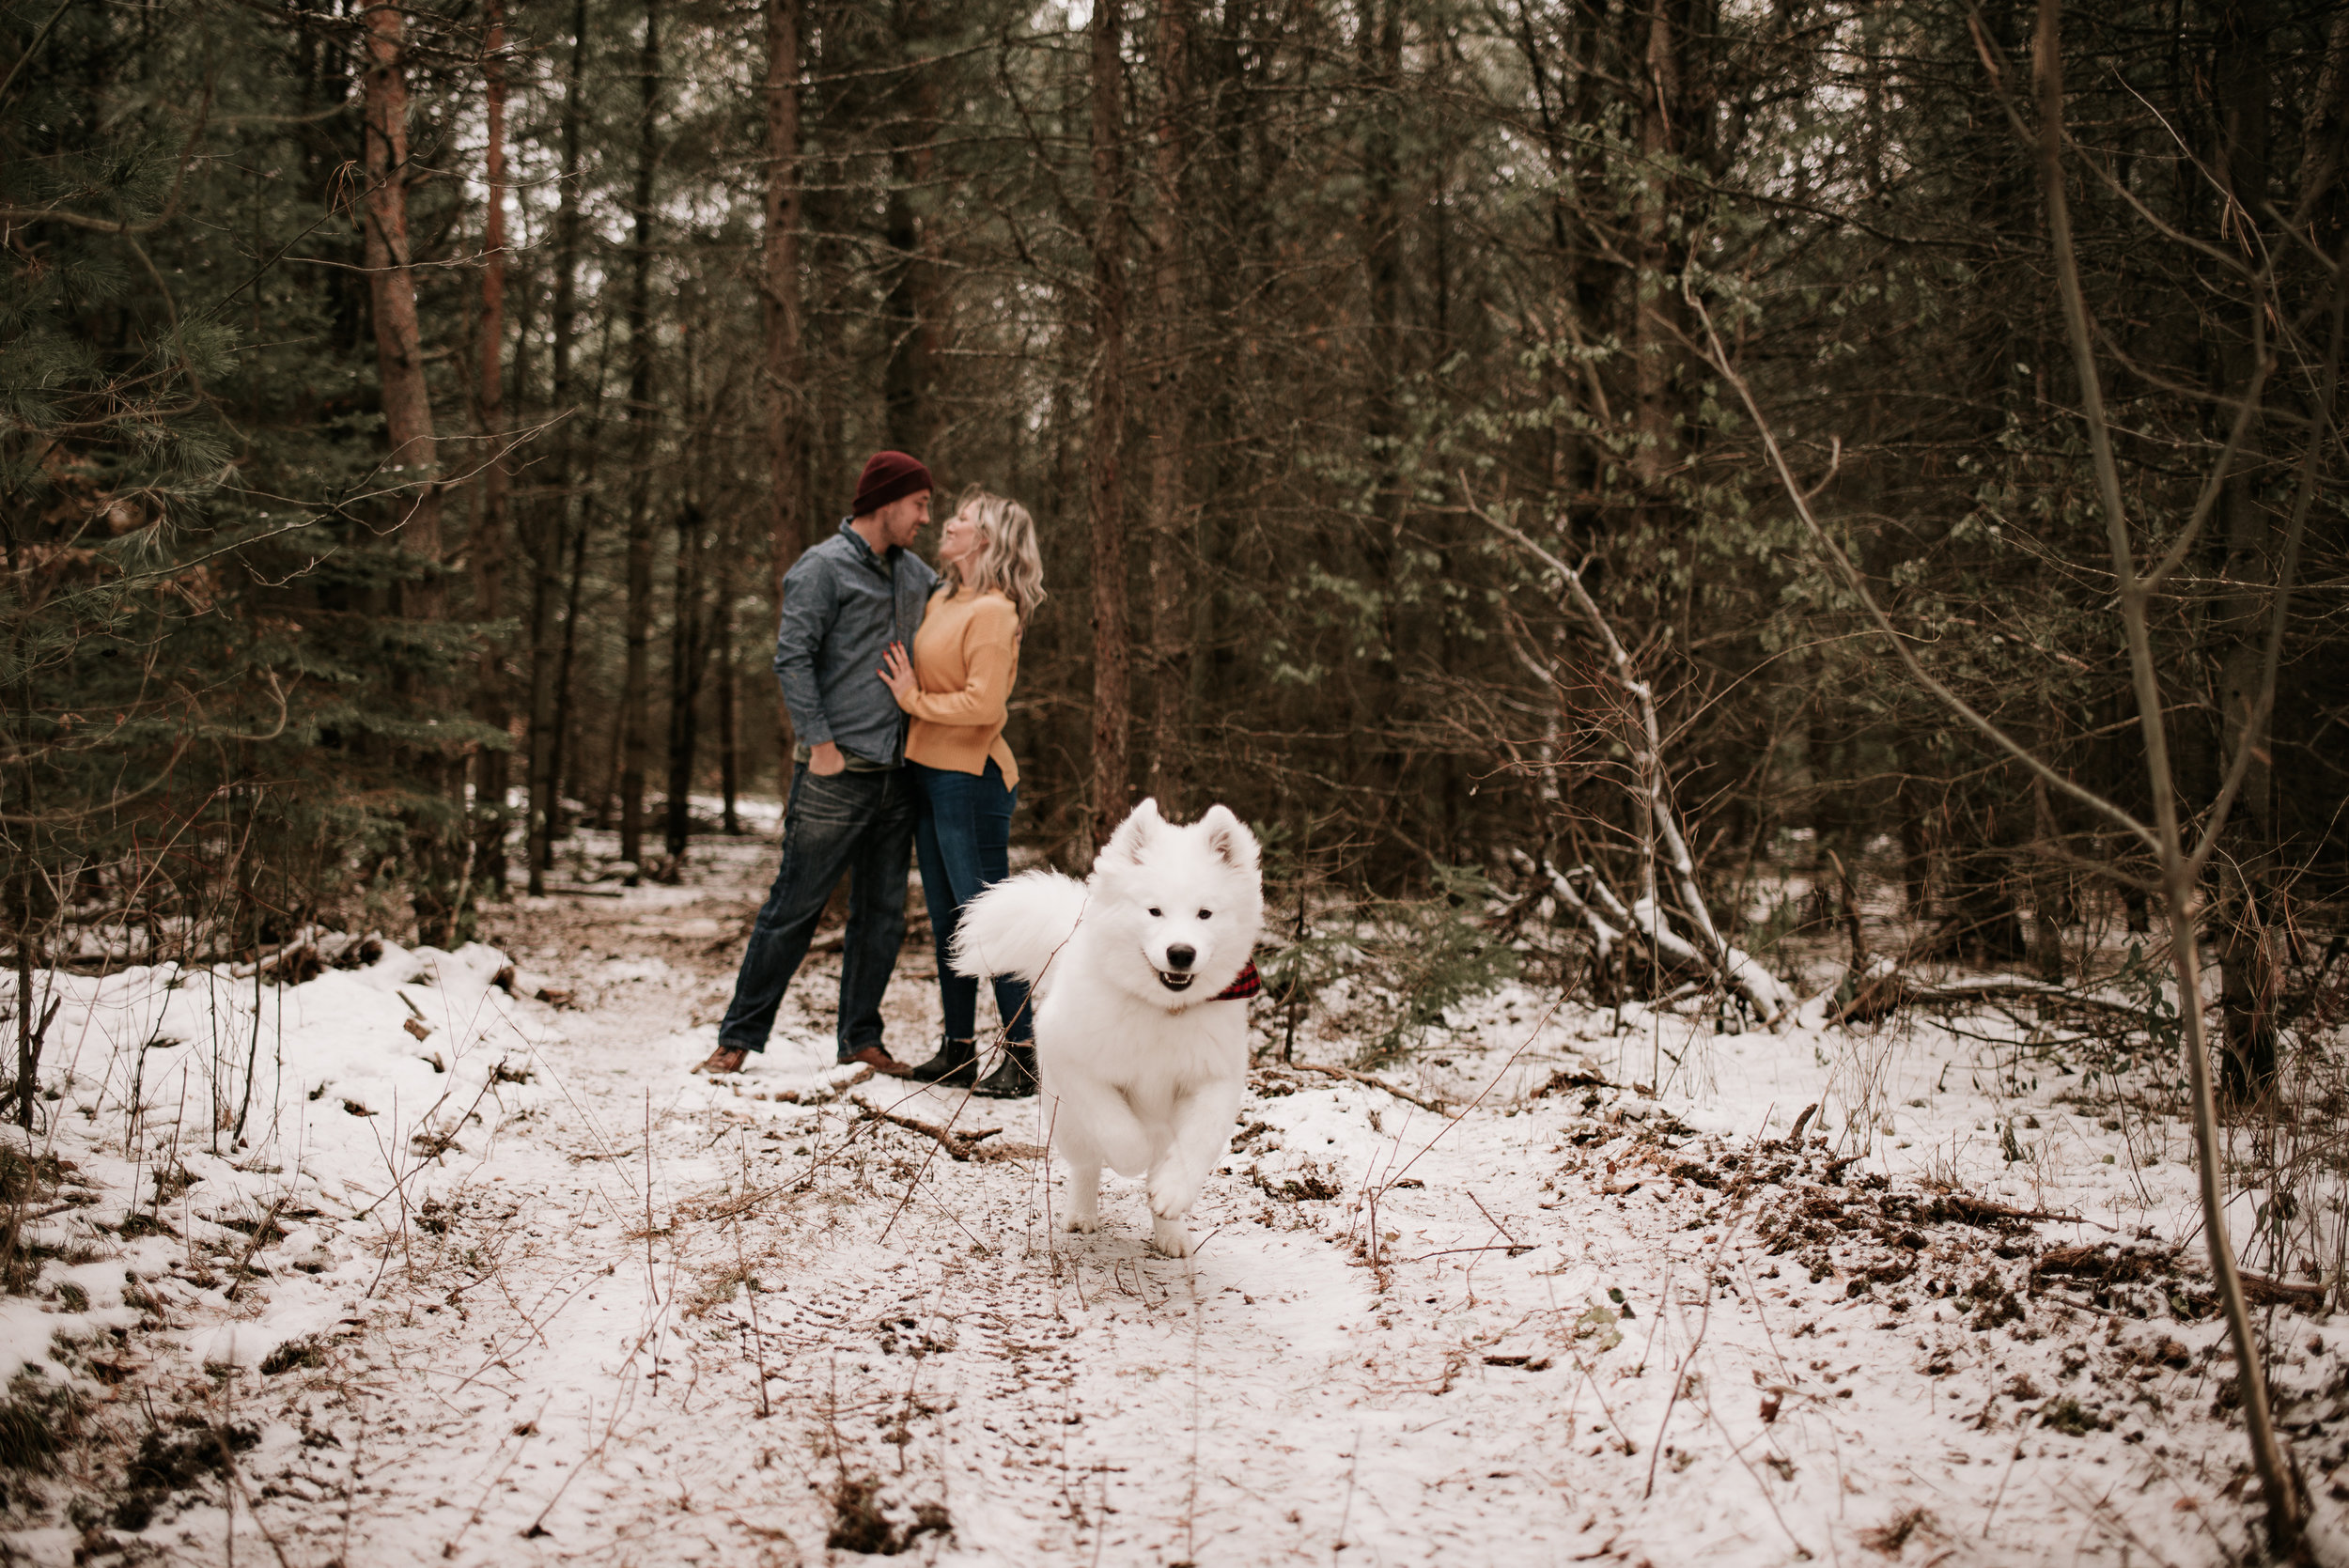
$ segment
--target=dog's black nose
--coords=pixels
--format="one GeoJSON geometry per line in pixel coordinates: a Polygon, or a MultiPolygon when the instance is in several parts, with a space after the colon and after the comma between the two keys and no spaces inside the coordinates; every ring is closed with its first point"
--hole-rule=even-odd
{"type": "Polygon", "coordinates": [[[1196,950],[1189,945],[1178,944],[1170,946],[1167,950],[1167,960],[1170,968],[1178,970],[1190,969],[1196,958],[1196,950]]]}

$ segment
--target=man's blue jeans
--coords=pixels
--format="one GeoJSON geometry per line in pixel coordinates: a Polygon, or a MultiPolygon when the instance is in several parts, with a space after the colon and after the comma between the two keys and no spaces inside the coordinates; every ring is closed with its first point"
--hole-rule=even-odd
{"type": "Polygon", "coordinates": [[[880,1007],[905,933],[907,871],[914,826],[914,794],[908,768],[820,776],[797,766],[786,803],[780,870],[754,924],[733,999],[719,1031],[719,1048],[763,1051],[781,1001],[805,955],[830,896],[845,873],[852,881],[843,954],[836,1041],[840,1060],[883,1042],[880,1007]]]}
{"type": "MultiPolygon", "coordinates": [[[[983,889],[1007,877],[1009,827],[1017,802],[1017,786],[1006,789],[999,765],[989,760],[979,776],[908,763],[918,801],[915,839],[923,885],[936,944],[945,1037],[954,1040],[975,1038],[977,980],[953,972],[947,956],[960,909],[983,889]]],[[[1034,1037],[1028,985],[1007,975],[991,982],[1006,1041],[1023,1044],[1034,1037]]]]}

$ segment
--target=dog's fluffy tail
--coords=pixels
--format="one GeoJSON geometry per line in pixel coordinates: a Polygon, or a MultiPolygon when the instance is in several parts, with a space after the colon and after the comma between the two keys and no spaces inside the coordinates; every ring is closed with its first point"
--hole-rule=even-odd
{"type": "Polygon", "coordinates": [[[988,887],[959,912],[950,955],[955,971],[978,979],[1008,973],[1035,984],[1043,979],[1052,960],[1075,932],[1086,900],[1086,885],[1052,871],[1031,871],[988,887]]]}

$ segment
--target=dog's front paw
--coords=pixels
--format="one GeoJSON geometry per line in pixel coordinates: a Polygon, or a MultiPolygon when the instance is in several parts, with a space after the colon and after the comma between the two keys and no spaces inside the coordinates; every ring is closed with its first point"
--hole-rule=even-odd
{"type": "Polygon", "coordinates": [[[1200,1182],[1170,1163],[1151,1172],[1147,1186],[1147,1202],[1152,1213],[1161,1220],[1176,1219],[1188,1214],[1197,1202],[1201,1189],[1200,1182]]]}
{"type": "Polygon", "coordinates": [[[1089,1234],[1099,1230],[1099,1220],[1097,1214],[1090,1212],[1080,1213],[1072,1212],[1063,1218],[1060,1228],[1066,1232],[1089,1234]]]}
{"type": "Polygon", "coordinates": [[[1160,1218],[1154,1220],[1152,1241],[1153,1248],[1165,1256],[1175,1258],[1189,1257],[1192,1251],[1192,1242],[1187,1228],[1180,1219],[1160,1218]]]}

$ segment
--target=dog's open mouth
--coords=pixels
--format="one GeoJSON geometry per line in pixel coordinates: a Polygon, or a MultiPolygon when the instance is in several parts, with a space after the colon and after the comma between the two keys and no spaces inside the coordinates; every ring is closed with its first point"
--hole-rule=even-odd
{"type": "Polygon", "coordinates": [[[1196,977],[1195,972],[1188,970],[1162,970],[1158,971],[1161,983],[1168,990],[1179,992],[1190,986],[1196,977]]]}

